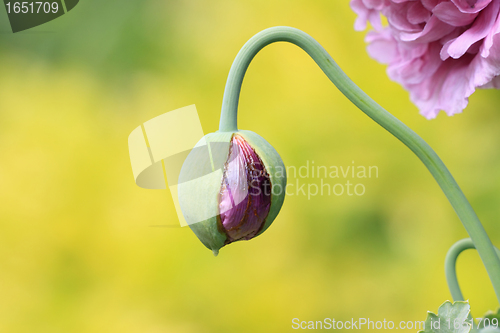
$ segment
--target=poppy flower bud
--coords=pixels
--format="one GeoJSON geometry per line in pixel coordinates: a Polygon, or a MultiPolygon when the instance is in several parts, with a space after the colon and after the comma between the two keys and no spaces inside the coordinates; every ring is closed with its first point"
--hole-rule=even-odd
{"type": "Polygon", "coordinates": [[[242,130],[234,132],[216,132],[207,135],[201,139],[185,160],[180,173],[178,189],[179,203],[186,222],[203,244],[217,255],[220,248],[232,242],[251,239],[259,235],[267,229],[276,217],[284,201],[286,185],[286,171],[280,156],[272,146],[260,136],[252,132],[242,130]]]}

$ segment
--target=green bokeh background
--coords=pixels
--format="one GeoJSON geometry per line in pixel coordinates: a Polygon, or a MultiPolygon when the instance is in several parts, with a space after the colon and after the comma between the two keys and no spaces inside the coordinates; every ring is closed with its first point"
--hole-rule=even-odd
{"type": "MultiPolygon", "coordinates": [[[[288,25],[304,30],[320,42],[346,72],[369,95],[426,139],[449,167],[482,220],[494,243],[500,246],[500,226],[498,219],[500,196],[500,116],[498,91],[476,91],[463,114],[429,121],[420,116],[403,88],[386,78],[385,67],[370,58],[365,51],[364,34],[353,30],[355,16],[346,1],[230,1],[85,0],[61,18],[22,33],[11,34],[4,6],[0,10],[0,332],[106,332],[135,333],[180,332],[289,332],[294,317],[304,320],[367,318],[374,320],[424,320],[428,309],[435,312],[441,303],[450,298],[443,271],[444,254],[454,242],[467,236],[454,212],[427,170],[407,148],[363,114],[339,93],[307,55],[295,46],[277,43],[263,50],[251,65],[242,90],[239,127],[259,133],[276,147],[287,166],[300,166],[313,159],[317,165],[377,165],[380,177],[363,180],[367,192],[362,196],[288,196],[280,214],[267,233],[251,241],[231,244],[216,259],[187,228],[154,226],[178,224],[170,193],[165,190],[144,190],[135,185],[128,156],[127,137],[141,123],[170,110],[196,103],[205,133],[217,130],[224,83],[233,59],[245,41],[260,30],[274,25],[288,25]]],[[[459,258],[458,273],[465,297],[470,299],[474,317],[497,307],[494,293],[477,253],[469,251],[459,258]]]]}

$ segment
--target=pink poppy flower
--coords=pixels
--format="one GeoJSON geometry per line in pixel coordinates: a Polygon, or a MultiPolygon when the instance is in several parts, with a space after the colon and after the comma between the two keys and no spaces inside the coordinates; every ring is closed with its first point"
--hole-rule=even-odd
{"type": "Polygon", "coordinates": [[[366,40],[369,44],[367,48],[370,56],[382,63],[388,64],[387,72],[390,78],[404,86],[410,93],[411,100],[420,109],[420,113],[429,119],[435,118],[442,109],[450,116],[461,112],[467,105],[469,96],[478,88],[500,88],[500,34],[500,0],[350,0],[351,7],[358,15],[355,25],[355,30],[364,30],[368,21],[376,29],[367,33],[366,40]],[[387,17],[388,27],[382,27],[380,15],[387,17]]]}

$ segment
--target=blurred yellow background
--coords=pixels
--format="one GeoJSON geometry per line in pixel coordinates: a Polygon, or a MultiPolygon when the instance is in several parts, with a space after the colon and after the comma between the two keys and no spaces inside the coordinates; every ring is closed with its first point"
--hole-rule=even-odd
{"type": "MultiPolygon", "coordinates": [[[[387,78],[384,66],[369,58],[365,50],[364,32],[353,32],[354,15],[346,1],[232,1],[228,0],[200,1],[107,1],[85,0],[63,17],[28,31],[11,34],[3,6],[0,16],[0,332],[101,332],[140,333],[174,332],[292,332],[292,319],[309,320],[367,318],[374,320],[422,320],[450,297],[445,281],[443,264],[446,251],[455,241],[468,236],[443,194],[424,166],[407,148],[354,107],[329,81],[311,59],[297,47],[280,43],[265,48],[251,65],[242,89],[239,127],[257,132],[275,146],[287,166],[300,166],[311,160],[318,165],[351,165],[378,166],[380,177],[363,180],[367,192],[362,196],[289,196],[272,227],[258,238],[224,247],[216,259],[187,228],[171,227],[178,224],[170,193],[165,190],[145,190],[134,185],[126,138],[141,123],[170,110],[196,103],[205,133],[217,131],[225,78],[238,49],[254,34],[270,26],[287,25],[304,30],[320,42],[344,70],[368,94],[427,140],[448,166],[476,210],[495,245],[500,245],[498,216],[500,196],[500,120],[498,91],[476,91],[464,113],[450,118],[442,114],[430,122],[419,115],[404,89],[387,78]]],[[[470,299],[475,318],[498,305],[478,254],[470,250],[459,259],[458,273],[465,297],[470,299]]]]}

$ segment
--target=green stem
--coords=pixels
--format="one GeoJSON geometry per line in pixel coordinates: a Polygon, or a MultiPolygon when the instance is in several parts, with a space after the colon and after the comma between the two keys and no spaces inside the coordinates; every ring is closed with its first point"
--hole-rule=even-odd
{"type": "MultiPolygon", "coordinates": [[[[466,238],[456,242],[452,246],[447,253],[445,261],[445,274],[449,289],[454,301],[465,301],[459,285],[456,272],[456,264],[458,257],[463,251],[476,248],[474,244],[470,238],[466,238]]],[[[500,256],[500,250],[495,248],[497,255],[500,256]]]]}
{"type": "Polygon", "coordinates": [[[237,131],[237,111],[239,97],[244,76],[249,65],[256,54],[264,47],[275,42],[289,42],[298,46],[311,56],[327,76],[348,99],[367,115],[397,138],[416,154],[429,170],[447,197],[474,243],[490,277],[500,303],[500,261],[488,236],[474,211],[451,174],[438,156],[427,143],[408,127],[380,106],[351,81],[319,43],[302,31],[288,27],[274,27],[265,30],[252,37],[242,48],[235,59],[231,68],[226,85],[222,107],[219,131],[237,131]]]}

